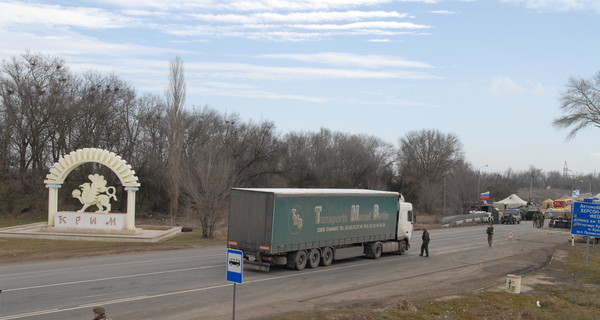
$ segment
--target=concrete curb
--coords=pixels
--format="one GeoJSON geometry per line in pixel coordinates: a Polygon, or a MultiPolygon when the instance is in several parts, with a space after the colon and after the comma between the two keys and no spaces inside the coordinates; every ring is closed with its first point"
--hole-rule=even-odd
{"type": "Polygon", "coordinates": [[[53,240],[84,241],[128,242],[154,243],[163,241],[172,238],[181,233],[181,227],[167,227],[158,229],[156,226],[146,226],[150,229],[143,229],[143,226],[140,226],[141,232],[138,234],[120,235],[116,234],[110,234],[72,233],[57,232],[41,231],[42,228],[46,226],[45,222],[2,228],[0,230],[0,238],[23,238],[53,240]]]}

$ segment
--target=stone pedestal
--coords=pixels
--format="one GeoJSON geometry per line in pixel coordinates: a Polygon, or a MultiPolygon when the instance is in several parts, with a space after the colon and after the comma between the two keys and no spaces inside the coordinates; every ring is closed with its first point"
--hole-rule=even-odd
{"type": "Polygon", "coordinates": [[[123,213],[86,213],[61,211],[54,214],[53,227],[42,228],[44,229],[41,231],[54,232],[94,233],[103,234],[139,234],[142,229],[131,228],[128,224],[128,215],[123,213]]]}

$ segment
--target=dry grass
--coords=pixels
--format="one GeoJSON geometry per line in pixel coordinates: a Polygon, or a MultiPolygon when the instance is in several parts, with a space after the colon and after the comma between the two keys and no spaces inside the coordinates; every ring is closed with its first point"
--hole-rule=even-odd
{"type": "Polygon", "coordinates": [[[417,215],[416,218],[416,222],[414,226],[415,231],[416,230],[421,230],[425,228],[428,229],[433,229],[440,228],[442,225],[442,217],[429,215],[417,215]]]}
{"type": "Polygon", "coordinates": [[[22,225],[39,222],[47,221],[47,217],[43,217],[21,218],[17,218],[4,215],[0,215],[0,228],[8,227],[13,226],[22,225]]]}

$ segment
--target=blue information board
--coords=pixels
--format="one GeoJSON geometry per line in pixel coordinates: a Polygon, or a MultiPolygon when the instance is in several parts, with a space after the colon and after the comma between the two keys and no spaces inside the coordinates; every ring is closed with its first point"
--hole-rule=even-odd
{"type": "Polygon", "coordinates": [[[241,284],[243,281],[243,252],[239,250],[228,249],[226,262],[227,266],[226,268],[227,272],[227,281],[236,283],[241,284]]]}
{"type": "Polygon", "coordinates": [[[575,202],[572,206],[572,215],[571,234],[578,235],[594,237],[600,237],[600,204],[575,202]]]}

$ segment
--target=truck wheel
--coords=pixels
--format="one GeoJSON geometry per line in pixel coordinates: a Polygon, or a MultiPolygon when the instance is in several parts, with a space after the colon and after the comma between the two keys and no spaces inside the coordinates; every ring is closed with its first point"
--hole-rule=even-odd
{"type": "Polygon", "coordinates": [[[308,254],[308,265],[310,268],[314,268],[318,267],[319,264],[321,259],[321,254],[319,249],[317,248],[312,248],[308,254]]]}
{"type": "Polygon", "coordinates": [[[333,251],[331,248],[332,247],[326,247],[322,249],[321,259],[320,260],[320,264],[323,266],[330,266],[333,261],[334,256],[333,251]]]}
{"type": "Polygon", "coordinates": [[[399,244],[399,250],[397,252],[398,255],[404,255],[406,250],[406,242],[404,241],[400,241],[399,244]]]}
{"type": "Polygon", "coordinates": [[[374,246],[373,257],[374,259],[378,259],[381,257],[383,250],[382,245],[380,242],[376,242],[374,246]]]}
{"type": "Polygon", "coordinates": [[[366,248],[365,253],[367,257],[374,259],[379,259],[381,256],[383,250],[381,242],[377,242],[373,243],[369,243],[366,248]]]}
{"type": "Polygon", "coordinates": [[[306,267],[307,261],[307,252],[304,250],[299,250],[301,251],[296,251],[289,254],[288,258],[287,267],[291,269],[302,270],[306,267]]]}

